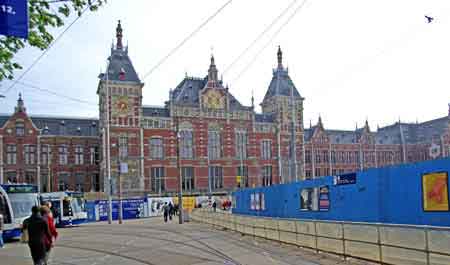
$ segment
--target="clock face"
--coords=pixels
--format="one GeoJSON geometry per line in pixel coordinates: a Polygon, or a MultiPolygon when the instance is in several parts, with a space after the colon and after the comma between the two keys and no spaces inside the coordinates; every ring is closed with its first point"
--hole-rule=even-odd
{"type": "Polygon", "coordinates": [[[128,114],[130,110],[130,106],[128,97],[126,96],[115,96],[117,97],[113,97],[113,110],[114,114],[119,115],[126,115],[128,114]]]}
{"type": "Polygon", "coordinates": [[[224,109],[225,107],[225,99],[223,95],[218,91],[213,89],[211,89],[204,94],[203,99],[203,103],[204,107],[212,109],[224,109]]]}

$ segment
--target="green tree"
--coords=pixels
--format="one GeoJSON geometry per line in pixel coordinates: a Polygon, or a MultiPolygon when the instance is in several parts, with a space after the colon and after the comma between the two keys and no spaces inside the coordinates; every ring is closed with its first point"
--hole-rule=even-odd
{"type": "Polygon", "coordinates": [[[27,40],[14,37],[0,37],[0,81],[14,78],[14,70],[22,68],[20,64],[14,61],[14,55],[28,43],[31,46],[44,50],[51,44],[54,38],[49,32],[49,29],[64,26],[64,18],[69,16],[70,14],[75,13],[80,17],[85,10],[96,11],[102,4],[106,3],[106,0],[28,0],[29,18],[29,36],[27,40]]]}

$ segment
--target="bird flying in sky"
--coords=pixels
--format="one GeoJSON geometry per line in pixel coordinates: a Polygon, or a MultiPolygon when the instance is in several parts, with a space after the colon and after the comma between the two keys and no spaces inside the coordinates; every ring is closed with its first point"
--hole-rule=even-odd
{"type": "Polygon", "coordinates": [[[427,23],[431,23],[434,19],[433,17],[425,15],[426,20],[427,18],[427,23]]]}

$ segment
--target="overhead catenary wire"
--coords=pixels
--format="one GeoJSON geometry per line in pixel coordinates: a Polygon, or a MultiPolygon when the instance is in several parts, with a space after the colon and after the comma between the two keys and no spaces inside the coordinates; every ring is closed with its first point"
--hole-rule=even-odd
{"type": "Polygon", "coordinates": [[[283,9],[281,13],[277,15],[267,27],[249,44],[228,66],[226,66],[222,73],[225,75],[241,58],[267,33],[292,7],[294,4],[298,2],[298,0],[294,0],[284,9],[283,9]]]}
{"type": "Polygon", "coordinates": [[[58,93],[48,89],[42,88],[38,86],[34,85],[21,81],[17,81],[17,84],[21,85],[25,87],[40,91],[56,96],[62,98],[78,103],[80,103],[91,106],[97,106],[97,103],[73,97],[72,97],[58,93]]]}
{"type": "MultiPolygon", "coordinates": [[[[23,77],[30,72],[35,65],[42,59],[55,44],[57,42],[61,39],[64,35],[82,16],[87,10],[89,10],[90,6],[88,5],[86,8],[81,11],[80,15],[75,18],[49,45],[32,63],[17,79],[15,79],[11,85],[3,91],[3,95],[9,92],[12,88],[14,88],[18,81],[22,80],[23,77]]],[[[96,1],[98,0],[94,0],[94,4],[96,1]]]]}
{"type": "Polygon", "coordinates": [[[307,0],[303,0],[303,1],[292,13],[283,24],[279,27],[265,44],[255,55],[244,67],[241,72],[239,72],[237,76],[233,79],[231,83],[234,83],[242,77],[258,58],[263,51],[271,44],[274,39],[295,16],[305,5],[307,2],[307,0]]]}
{"type": "Polygon", "coordinates": [[[194,36],[205,26],[220,13],[225,9],[225,7],[229,5],[233,0],[229,0],[224,4],[210,16],[203,22],[192,32],[186,37],[177,45],[169,51],[169,53],[165,55],[162,59],[158,61],[158,63],[149,70],[143,77],[143,79],[145,79],[150,75],[157,69],[170,57],[179,49],[189,40],[194,36]]]}

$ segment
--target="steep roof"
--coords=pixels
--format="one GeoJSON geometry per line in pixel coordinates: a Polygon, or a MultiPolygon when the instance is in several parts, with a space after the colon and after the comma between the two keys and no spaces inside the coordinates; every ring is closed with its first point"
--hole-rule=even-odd
{"type": "MultiPolygon", "coordinates": [[[[177,105],[181,105],[195,107],[199,107],[200,101],[199,96],[207,84],[208,80],[208,77],[203,78],[189,77],[186,76],[178,85],[172,92],[172,96],[170,100],[177,105]]],[[[219,81],[219,86],[215,89],[220,89],[224,91],[224,94],[228,93],[229,98],[230,110],[251,110],[251,107],[244,106],[230,93],[226,89],[222,87],[222,81],[219,81]]]]}
{"type": "Polygon", "coordinates": [[[301,97],[298,91],[290,77],[287,70],[278,68],[273,70],[273,76],[268,89],[263,100],[265,101],[274,96],[291,96],[291,92],[295,98],[300,99],[301,97]]]}
{"type": "Polygon", "coordinates": [[[173,91],[171,101],[175,104],[180,105],[199,106],[199,91],[203,89],[207,82],[207,77],[203,78],[199,78],[189,77],[186,76],[178,85],[173,91]]]}
{"type": "Polygon", "coordinates": [[[295,99],[300,99],[302,98],[300,94],[295,86],[288,73],[288,70],[283,67],[282,60],[282,54],[281,49],[279,46],[277,55],[278,59],[278,64],[277,68],[273,70],[273,76],[267,91],[263,100],[263,102],[274,96],[289,96],[289,98],[292,94],[295,99]]]}
{"type": "MultiPolygon", "coordinates": [[[[57,116],[51,117],[52,116],[31,115],[30,118],[35,126],[40,129],[42,134],[45,135],[70,136],[99,136],[99,130],[98,132],[99,123],[99,119],[57,116]]],[[[12,115],[0,115],[0,126],[3,126],[6,122],[12,115]]]]}
{"type": "Polygon", "coordinates": [[[170,110],[164,107],[154,106],[143,106],[142,109],[143,113],[142,111],[144,117],[170,117],[170,110]]]}
{"type": "Polygon", "coordinates": [[[274,116],[273,114],[255,114],[255,121],[258,122],[262,122],[273,123],[275,121],[274,116]]]}
{"type": "Polygon", "coordinates": [[[124,47],[122,43],[122,28],[119,20],[119,22],[116,31],[117,43],[111,47],[111,54],[108,59],[109,61],[109,65],[107,70],[108,76],[106,76],[106,72],[99,75],[100,80],[105,80],[107,79],[113,81],[128,82],[141,83],[141,82],[128,55],[128,47],[124,47]]]}

